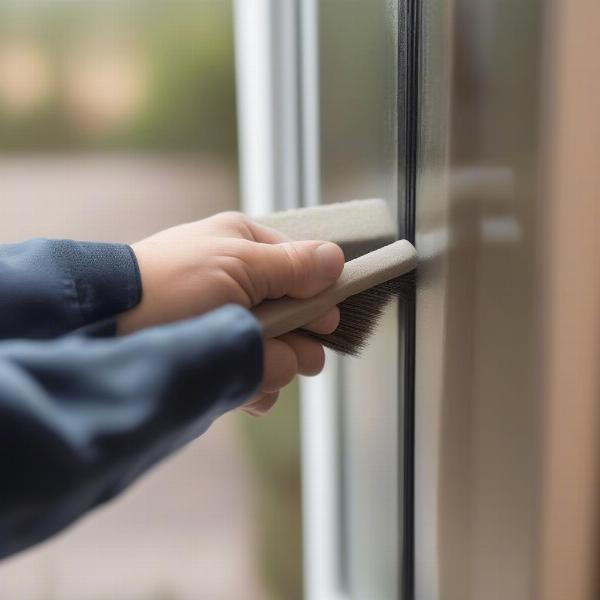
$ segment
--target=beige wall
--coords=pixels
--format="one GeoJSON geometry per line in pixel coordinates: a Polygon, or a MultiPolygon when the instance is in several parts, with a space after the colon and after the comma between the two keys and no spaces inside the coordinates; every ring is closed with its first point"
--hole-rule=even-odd
{"type": "Polygon", "coordinates": [[[552,42],[547,59],[547,189],[548,219],[545,225],[545,309],[543,325],[547,332],[545,370],[543,379],[545,406],[545,443],[543,451],[543,512],[542,516],[540,600],[595,600],[600,596],[599,549],[598,543],[600,504],[600,151],[600,82],[598,36],[600,29],[600,5],[596,0],[556,1],[551,24],[552,42]]]}

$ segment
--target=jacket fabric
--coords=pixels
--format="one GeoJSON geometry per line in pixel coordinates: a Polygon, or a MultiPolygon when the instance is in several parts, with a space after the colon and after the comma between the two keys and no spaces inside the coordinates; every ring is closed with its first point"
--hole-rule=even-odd
{"type": "Polygon", "coordinates": [[[142,298],[142,285],[133,249],[125,245],[38,239],[20,244],[0,245],[0,558],[16,553],[51,536],[93,508],[114,497],[158,461],[206,431],[214,419],[242,404],[254,393],[262,377],[262,340],[260,326],[249,311],[231,304],[197,318],[148,329],[131,335],[116,338],[116,315],[135,306],[142,298]]]}

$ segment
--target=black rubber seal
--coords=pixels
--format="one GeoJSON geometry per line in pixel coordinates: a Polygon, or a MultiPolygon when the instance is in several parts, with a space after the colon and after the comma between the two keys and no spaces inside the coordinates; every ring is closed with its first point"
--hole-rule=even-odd
{"type": "MultiPolygon", "coordinates": [[[[415,224],[418,158],[421,11],[421,0],[399,0],[398,39],[398,190],[399,236],[415,243],[415,224]]],[[[401,527],[401,573],[400,600],[414,600],[414,496],[415,462],[415,379],[416,311],[415,290],[410,297],[400,305],[400,322],[403,330],[400,334],[403,345],[400,355],[403,362],[399,367],[404,376],[403,387],[404,409],[401,424],[403,434],[400,438],[399,455],[403,457],[402,471],[403,475],[400,523],[401,527]]]]}

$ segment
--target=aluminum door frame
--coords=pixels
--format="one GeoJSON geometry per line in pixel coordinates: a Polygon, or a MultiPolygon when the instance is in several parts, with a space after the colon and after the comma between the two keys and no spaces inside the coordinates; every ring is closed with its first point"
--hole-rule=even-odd
{"type": "MultiPolygon", "coordinates": [[[[235,27],[241,208],[248,215],[257,216],[280,210],[320,204],[319,131],[318,0],[235,0],[235,27]]],[[[300,391],[301,413],[304,594],[306,600],[346,600],[339,587],[338,560],[339,520],[335,517],[339,503],[337,479],[338,458],[335,439],[338,426],[336,406],[339,376],[336,355],[327,351],[326,367],[318,377],[301,379],[300,391]]]]}
{"type": "MultiPolygon", "coordinates": [[[[319,46],[319,0],[237,0],[236,5],[236,46],[238,89],[241,188],[242,208],[252,216],[297,205],[314,205],[320,203],[321,189],[320,133],[319,46]]],[[[335,356],[328,353],[326,370],[318,377],[301,381],[301,404],[305,597],[311,600],[343,600],[347,598],[341,571],[341,511],[343,490],[339,480],[341,463],[339,398],[343,376],[335,356]]],[[[381,0],[383,7],[389,0],[381,0]]]]}

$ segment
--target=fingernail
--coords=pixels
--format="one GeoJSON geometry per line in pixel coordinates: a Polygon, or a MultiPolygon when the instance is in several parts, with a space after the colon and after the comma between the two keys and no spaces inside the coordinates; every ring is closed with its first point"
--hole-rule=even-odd
{"type": "Polygon", "coordinates": [[[338,246],[330,242],[326,242],[316,248],[316,253],[319,259],[321,272],[327,280],[334,282],[339,276],[343,267],[344,260],[342,251],[338,246]]]}

